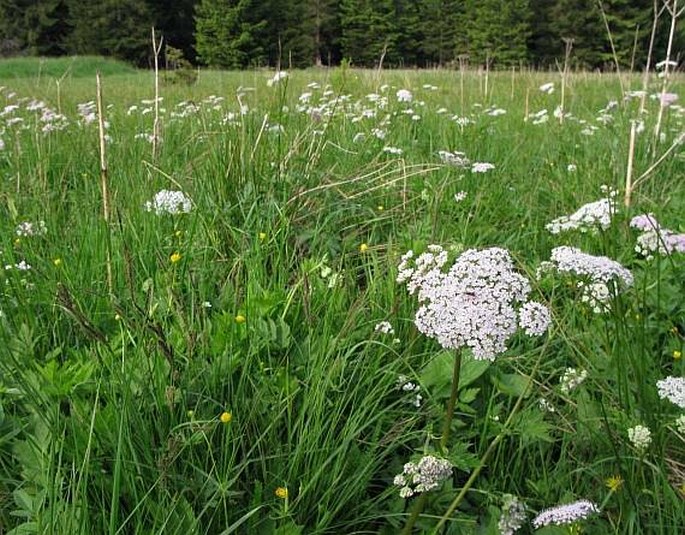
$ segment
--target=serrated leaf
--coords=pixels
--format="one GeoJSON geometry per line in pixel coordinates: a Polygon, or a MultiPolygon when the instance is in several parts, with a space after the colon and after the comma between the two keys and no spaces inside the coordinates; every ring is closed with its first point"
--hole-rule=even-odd
{"type": "Polygon", "coordinates": [[[550,433],[551,425],[544,420],[544,414],[537,410],[531,410],[520,414],[513,419],[512,430],[515,434],[520,435],[521,442],[525,445],[538,441],[549,442],[553,442],[550,433]]]}

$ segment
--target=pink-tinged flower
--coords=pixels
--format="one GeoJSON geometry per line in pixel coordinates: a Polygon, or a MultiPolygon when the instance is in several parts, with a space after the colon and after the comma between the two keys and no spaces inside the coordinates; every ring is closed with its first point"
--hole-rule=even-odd
{"type": "Polygon", "coordinates": [[[543,526],[552,525],[561,525],[573,523],[586,518],[591,515],[599,512],[598,507],[593,503],[587,500],[580,500],[569,504],[562,505],[545,510],[536,516],[532,522],[534,527],[537,529],[543,526]]]}
{"type": "Polygon", "coordinates": [[[678,99],[678,95],[674,93],[661,93],[659,99],[660,97],[660,102],[662,107],[667,107],[675,103],[678,99]]]}

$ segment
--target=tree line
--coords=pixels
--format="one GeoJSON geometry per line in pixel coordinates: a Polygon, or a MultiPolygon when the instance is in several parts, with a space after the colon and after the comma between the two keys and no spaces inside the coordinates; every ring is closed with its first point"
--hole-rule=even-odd
{"type": "MultiPolygon", "coordinates": [[[[97,54],[112,56],[143,66],[149,64],[151,55],[150,28],[154,26],[167,44],[194,64],[231,69],[264,66],[305,67],[313,65],[334,65],[346,60],[356,66],[417,67],[447,66],[465,62],[503,67],[524,64],[547,69],[563,59],[567,46],[571,46],[571,62],[583,68],[611,68],[614,62],[611,44],[622,66],[638,68],[646,62],[655,8],[660,9],[664,0],[475,0],[88,0],[0,0],[0,56],[97,54]]],[[[661,10],[655,46],[656,60],[663,59],[671,18],[661,10]]],[[[673,50],[684,49],[685,33],[681,24],[673,50]]]]}

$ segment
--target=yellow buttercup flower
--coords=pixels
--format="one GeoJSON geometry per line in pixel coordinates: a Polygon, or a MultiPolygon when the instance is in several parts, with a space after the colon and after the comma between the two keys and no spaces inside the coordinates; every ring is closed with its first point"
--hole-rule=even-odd
{"type": "Polygon", "coordinates": [[[359,246],[359,250],[361,253],[365,253],[369,248],[368,244],[364,243],[363,243],[359,246]]]}
{"type": "Polygon", "coordinates": [[[677,360],[681,359],[682,355],[681,351],[677,350],[674,350],[673,353],[673,358],[677,360]]]}
{"type": "Polygon", "coordinates": [[[173,265],[181,260],[181,254],[178,252],[174,252],[170,257],[170,261],[173,265]]]}
{"type": "Polygon", "coordinates": [[[183,234],[183,232],[182,230],[179,230],[175,231],[175,237],[177,238],[181,238],[183,234]]]}
{"type": "Polygon", "coordinates": [[[277,487],[274,492],[276,496],[277,497],[281,499],[287,499],[288,497],[288,489],[284,487],[277,487]]]}
{"type": "Polygon", "coordinates": [[[226,424],[230,423],[232,419],[232,415],[230,412],[224,411],[220,416],[219,418],[221,422],[221,423],[226,424]]]}
{"type": "Polygon", "coordinates": [[[267,235],[265,232],[260,232],[258,236],[260,240],[260,241],[264,241],[266,239],[267,235]]]}
{"type": "Polygon", "coordinates": [[[620,489],[624,482],[623,478],[619,475],[615,475],[606,479],[605,482],[606,487],[612,492],[615,492],[620,489]]]}
{"type": "Polygon", "coordinates": [[[246,322],[246,318],[244,315],[240,314],[239,314],[235,316],[235,322],[239,324],[242,324],[246,322]]]}
{"type": "Polygon", "coordinates": [[[377,208],[378,211],[384,211],[384,206],[382,205],[378,205],[377,208]]]}
{"type": "Polygon", "coordinates": [[[53,261],[54,266],[56,267],[60,267],[62,264],[62,259],[60,258],[55,258],[53,261]]]}

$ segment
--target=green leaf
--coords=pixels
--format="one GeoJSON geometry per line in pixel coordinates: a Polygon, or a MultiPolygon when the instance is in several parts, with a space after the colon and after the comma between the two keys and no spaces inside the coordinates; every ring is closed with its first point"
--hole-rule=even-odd
{"type": "Polygon", "coordinates": [[[521,413],[513,419],[512,430],[515,434],[520,435],[522,444],[525,445],[538,441],[549,442],[553,441],[550,435],[551,425],[544,421],[544,414],[535,408],[526,412],[521,413]]]}
{"type": "Polygon", "coordinates": [[[519,397],[523,395],[527,398],[531,393],[529,386],[531,382],[530,377],[518,374],[501,374],[501,373],[493,376],[492,380],[494,385],[500,393],[513,397],[519,397]]]}
{"type": "MultiPolygon", "coordinates": [[[[424,367],[420,376],[421,384],[432,391],[434,396],[441,396],[445,397],[449,396],[453,372],[455,354],[451,351],[443,351],[434,358],[424,367]]],[[[462,357],[462,361],[460,373],[459,389],[462,390],[474,382],[487,371],[491,363],[486,360],[477,360],[465,353],[462,357]]]]}

